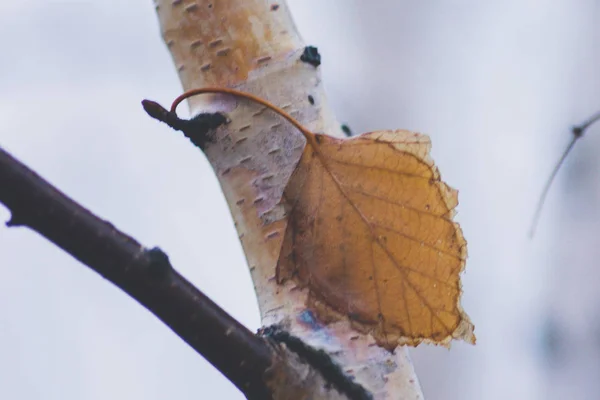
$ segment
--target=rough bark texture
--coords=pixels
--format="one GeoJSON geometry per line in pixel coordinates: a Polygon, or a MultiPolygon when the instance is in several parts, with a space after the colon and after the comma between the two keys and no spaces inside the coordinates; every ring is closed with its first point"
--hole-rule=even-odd
{"type": "MultiPolygon", "coordinates": [[[[279,201],[285,186],[301,155],[305,142],[301,134],[275,114],[247,101],[220,95],[205,95],[189,99],[192,113],[225,112],[232,122],[216,130],[215,139],[205,146],[204,150],[218,177],[231,211],[246,255],[258,298],[263,325],[281,324],[290,332],[314,347],[324,349],[352,376],[380,399],[388,398],[418,399],[423,397],[406,349],[398,347],[394,355],[376,346],[370,336],[355,332],[347,320],[326,326],[321,325],[306,308],[307,293],[291,283],[281,286],[276,283],[275,270],[287,221],[279,201]]],[[[165,41],[171,52],[185,90],[206,86],[226,86],[249,92],[283,108],[310,130],[334,136],[343,136],[340,127],[327,104],[318,67],[302,60],[304,45],[293,24],[285,3],[260,0],[189,1],[158,0],[156,7],[165,41]]]]}

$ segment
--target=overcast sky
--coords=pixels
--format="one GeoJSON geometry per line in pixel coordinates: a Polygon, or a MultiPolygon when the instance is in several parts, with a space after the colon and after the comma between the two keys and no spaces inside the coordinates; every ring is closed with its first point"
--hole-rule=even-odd
{"type": "MultiPolygon", "coordinates": [[[[458,343],[450,351],[429,346],[412,353],[427,399],[547,399],[548,376],[540,358],[540,334],[550,296],[548,267],[558,255],[560,192],[566,187],[560,178],[546,208],[535,242],[525,238],[536,200],[551,166],[569,139],[568,128],[600,108],[599,1],[540,0],[493,2],[466,0],[423,2],[381,0],[377,2],[296,0],[288,2],[305,41],[320,48],[324,81],[338,118],[357,132],[406,127],[432,136],[433,156],[445,180],[460,191],[459,219],[469,243],[469,258],[464,283],[464,307],[475,323],[479,343],[474,347],[458,343]]],[[[261,325],[243,254],[219,186],[204,156],[184,138],[146,116],[139,105],[144,97],[168,103],[182,91],[169,55],[160,37],[152,1],[81,0],[77,1],[24,0],[0,3],[0,144],[74,199],[148,246],[158,245],[168,253],[176,269],[252,330],[261,325]]],[[[0,228],[0,399],[238,399],[242,396],[223,377],[147,311],[111,285],[30,230],[0,228]]],[[[596,395],[592,374],[582,382],[579,399],[596,395]]],[[[10,214],[0,206],[0,219],[6,220],[10,214]]]]}

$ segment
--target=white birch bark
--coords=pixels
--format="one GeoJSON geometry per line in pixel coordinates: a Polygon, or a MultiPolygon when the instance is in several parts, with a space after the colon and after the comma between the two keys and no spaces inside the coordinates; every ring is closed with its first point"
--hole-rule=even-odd
{"type": "MultiPolygon", "coordinates": [[[[232,123],[218,130],[215,143],[207,145],[205,152],[219,180],[233,216],[252,276],[258,299],[263,325],[284,324],[290,332],[312,346],[326,350],[345,371],[374,394],[377,399],[421,399],[422,393],[406,349],[399,347],[393,355],[374,345],[373,338],[355,332],[346,320],[324,327],[312,320],[306,310],[306,292],[295,288],[291,282],[284,287],[278,285],[274,279],[276,266],[287,221],[278,202],[304,147],[304,140],[301,134],[275,114],[247,101],[220,95],[206,95],[191,98],[189,102],[192,114],[218,111],[227,113],[232,123]]],[[[262,0],[183,1],[179,0],[157,0],[156,7],[164,39],[170,51],[185,90],[207,86],[226,86],[249,92],[283,108],[310,130],[340,137],[340,128],[327,103],[318,68],[299,60],[305,46],[293,23],[285,3],[262,0]],[[308,95],[315,101],[309,103],[308,95]]]]}

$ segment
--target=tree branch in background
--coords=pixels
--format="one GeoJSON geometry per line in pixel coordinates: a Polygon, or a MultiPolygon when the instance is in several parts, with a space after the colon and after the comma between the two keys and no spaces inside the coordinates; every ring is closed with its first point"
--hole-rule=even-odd
{"type": "Polygon", "coordinates": [[[116,229],[112,224],[97,217],[59,191],[0,147],[0,202],[6,205],[11,212],[11,219],[5,224],[10,227],[26,226],[39,233],[130,295],[167,325],[180,337],[214,366],[250,399],[282,399],[298,395],[303,398],[338,399],[370,399],[371,395],[360,386],[348,379],[326,354],[305,347],[294,351],[295,339],[286,336],[285,341],[275,334],[276,327],[262,332],[265,338],[255,335],[224,311],[173,269],[166,254],[158,248],[146,249],[134,239],[116,229]]]}
{"type": "Polygon", "coordinates": [[[56,189],[38,175],[0,148],[0,201],[8,207],[12,215],[6,226],[26,226],[36,231],[130,295],[165,323],[180,337],[218,369],[245,394],[262,398],[268,397],[268,390],[263,379],[266,371],[272,365],[274,352],[264,339],[256,336],[203,294],[172,267],[166,254],[157,248],[147,249],[132,238],[119,231],[111,224],[97,217],[56,189]]]}
{"type": "Polygon", "coordinates": [[[545,185],[537,205],[529,234],[530,238],[533,238],[547,195],[552,184],[557,174],[565,160],[577,141],[581,138],[589,127],[600,119],[600,111],[581,124],[573,127],[571,130],[572,135],[572,140],[570,141],[558,162],[555,166],[550,176],[545,185]]]}

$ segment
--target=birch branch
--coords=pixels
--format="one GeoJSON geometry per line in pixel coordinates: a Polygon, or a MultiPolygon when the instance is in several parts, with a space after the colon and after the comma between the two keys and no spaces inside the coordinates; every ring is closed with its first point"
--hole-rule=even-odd
{"type": "MultiPolygon", "coordinates": [[[[234,220],[254,282],[263,324],[281,326],[308,345],[326,351],[346,373],[370,391],[378,399],[422,399],[422,393],[406,348],[400,346],[393,355],[378,347],[369,335],[356,332],[348,320],[326,325],[316,319],[307,307],[307,292],[290,283],[280,287],[274,277],[287,219],[279,200],[305,145],[303,137],[278,116],[254,104],[226,95],[205,95],[191,98],[189,102],[192,115],[226,114],[231,122],[218,128],[207,142],[200,146],[209,160],[219,180],[234,220]]],[[[294,25],[285,3],[263,0],[182,1],[178,0],[156,0],[155,4],[163,35],[185,90],[208,86],[232,87],[255,95],[283,108],[312,132],[324,132],[333,136],[344,136],[328,105],[321,81],[315,49],[304,45],[294,25]]]]}

